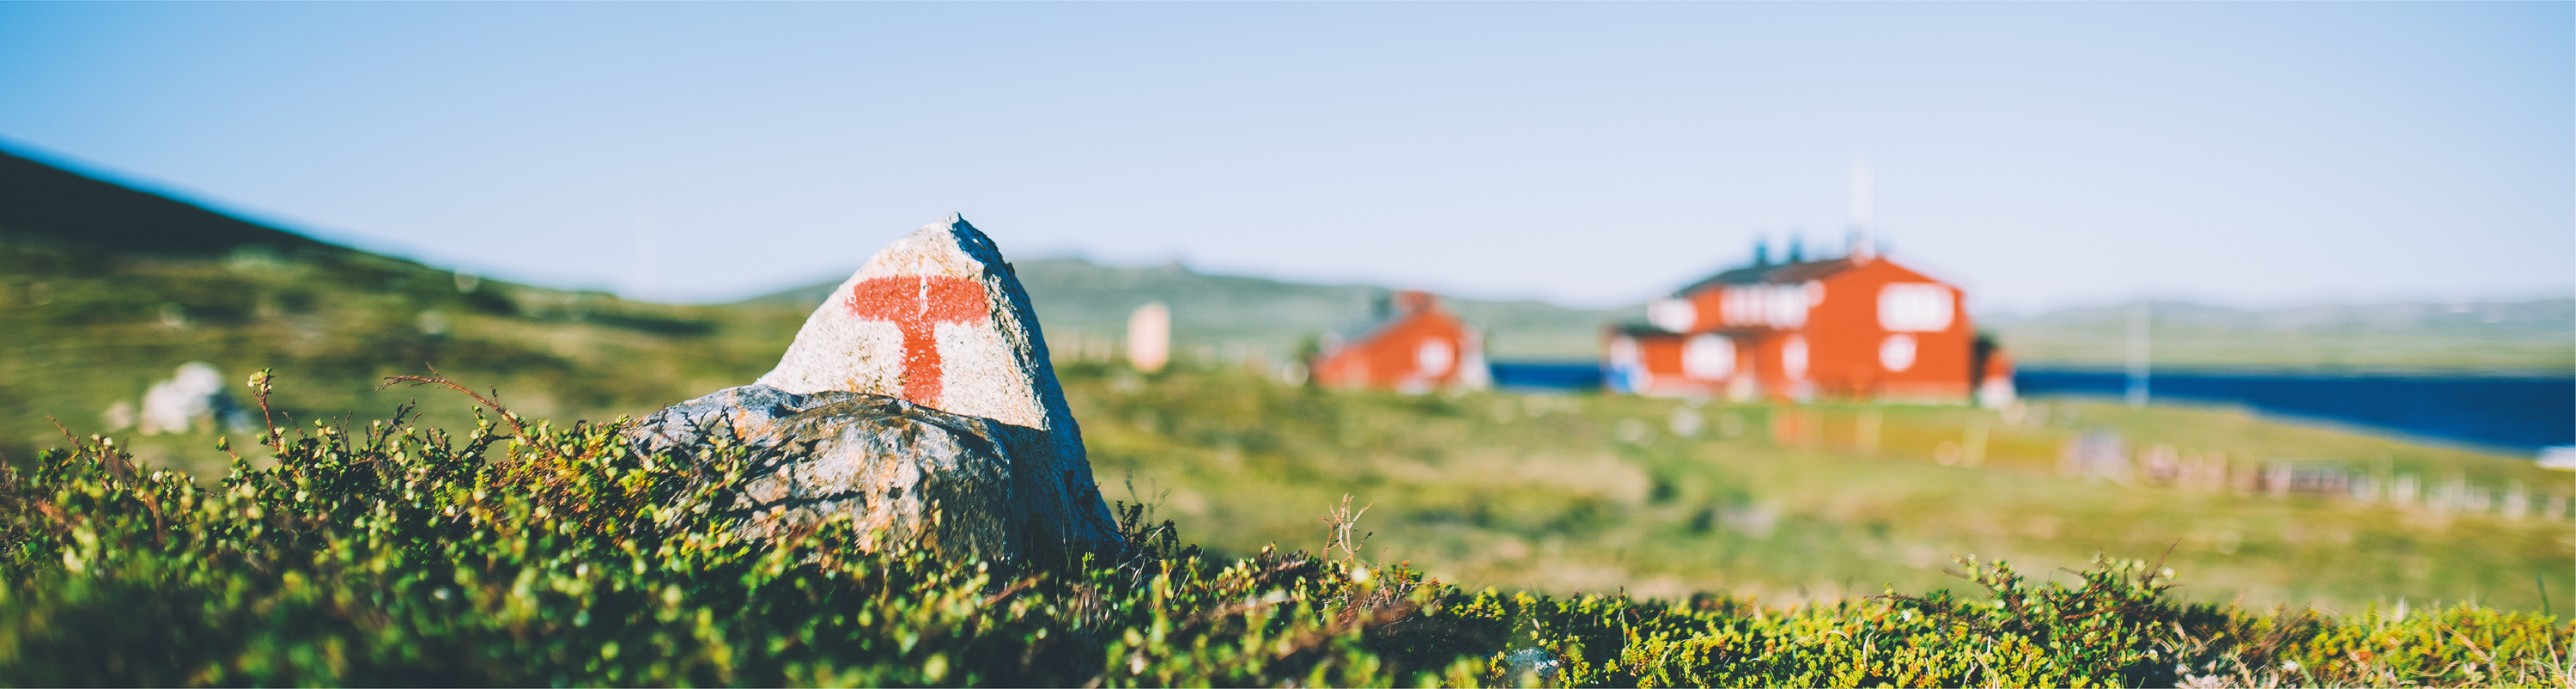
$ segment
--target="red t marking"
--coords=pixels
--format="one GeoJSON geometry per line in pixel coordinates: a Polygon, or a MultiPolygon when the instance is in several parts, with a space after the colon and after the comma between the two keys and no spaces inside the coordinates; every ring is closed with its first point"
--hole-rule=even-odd
{"type": "Polygon", "coordinates": [[[942,393],[943,366],[934,331],[937,323],[980,323],[988,319],[986,295],[981,282],[963,278],[924,276],[899,276],[864,279],[852,289],[848,305],[851,315],[863,319],[891,322],[897,326],[903,337],[903,398],[924,405],[936,404],[942,393]]]}

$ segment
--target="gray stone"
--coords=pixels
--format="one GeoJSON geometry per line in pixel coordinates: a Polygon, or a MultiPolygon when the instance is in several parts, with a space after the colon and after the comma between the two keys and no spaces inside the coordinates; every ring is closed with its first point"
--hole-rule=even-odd
{"type": "MultiPolygon", "coordinates": [[[[890,450],[923,472],[922,486],[945,485],[942,472],[959,471],[957,481],[981,480],[983,461],[928,455],[944,442],[967,448],[967,435],[997,440],[1008,489],[966,489],[956,495],[1003,496],[991,514],[966,514],[957,502],[941,502],[935,512],[869,517],[885,524],[969,522],[1000,516],[1009,550],[1032,557],[1121,548],[1119,533],[1094,480],[1078,427],[1063,396],[1029,298],[991,240],[957,216],[926,227],[878,252],[813,313],[775,369],[751,385],[733,388],[660,412],[631,431],[641,448],[684,446],[708,433],[722,433],[739,443],[775,449],[789,458],[783,476],[805,476],[793,463],[817,461],[828,450],[855,456],[890,450]],[[876,421],[895,409],[973,419],[986,425],[983,435],[956,423],[904,416],[916,431],[893,431],[876,421]],[[907,401],[908,407],[847,403],[829,392],[907,401]]],[[[864,510],[928,509],[928,503],[870,503],[864,510]]]]}
{"type": "MultiPolygon", "coordinates": [[[[172,379],[156,382],[146,391],[139,416],[139,433],[145,435],[221,431],[245,432],[254,427],[242,407],[226,392],[221,373],[209,363],[190,362],[177,367],[172,379]]],[[[111,418],[111,425],[120,426],[117,419],[111,418]]],[[[109,416],[118,416],[112,408],[109,416]]]]}
{"type": "Polygon", "coordinates": [[[1007,561],[1018,559],[1021,550],[1007,520],[1011,512],[1011,463],[996,424],[988,420],[939,412],[896,398],[838,391],[799,395],[756,384],[722,390],[657,412],[637,425],[636,448],[649,454],[685,453],[720,440],[746,448],[751,461],[732,513],[745,518],[742,532],[762,539],[788,536],[838,515],[848,516],[872,549],[889,544],[925,545],[945,555],[1007,561]]]}
{"type": "Polygon", "coordinates": [[[692,448],[719,441],[761,449],[775,447],[784,441],[779,432],[779,422],[813,405],[810,396],[788,393],[765,385],[751,384],[721,390],[662,409],[642,419],[626,432],[635,450],[648,455],[676,452],[687,455],[692,448]]]}

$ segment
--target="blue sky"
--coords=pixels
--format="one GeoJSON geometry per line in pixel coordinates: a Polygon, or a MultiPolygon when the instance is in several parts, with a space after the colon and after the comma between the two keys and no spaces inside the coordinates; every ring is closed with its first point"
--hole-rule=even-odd
{"type": "Polygon", "coordinates": [[[1897,258],[1969,287],[1979,309],[2020,311],[2155,296],[2254,306],[2330,301],[2566,296],[2576,292],[2576,3],[1042,4],[54,4],[0,3],[0,143],[340,242],[543,285],[607,287],[645,298],[716,302],[840,277],[896,235],[960,211],[1018,257],[1078,255],[1127,264],[1180,258],[1202,271],[1430,287],[1466,297],[1538,297],[1580,306],[1636,303],[1745,258],[1756,236],[1841,245],[1853,163],[1874,169],[1877,229],[1897,258]]]}

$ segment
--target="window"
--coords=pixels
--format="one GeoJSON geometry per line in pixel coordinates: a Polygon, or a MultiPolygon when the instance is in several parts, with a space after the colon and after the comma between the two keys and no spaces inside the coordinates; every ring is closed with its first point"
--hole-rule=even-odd
{"type": "Polygon", "coordinates": [[[1731,340],[1725,336],[1709,333],[1696,336],[1687,341],[1682,352],[1682,365],[1684,374],[1691,379],[1706,381],[1718,381],[1726,379],[1732,374],[1735,363],[1735,350],[1731,340]]]}
{"type": "Polygon", "coordinates": [[[1901,333],[1886,336],[1879,351],[1879,359],[1885,369],[1891,372],[1906,371],[1915,362],[1917,353],[1917,342],[1913,336],[1901,333]]]}
{"type": "Polygon", "coordinates": [[[1931,283],[1892,283],[1883,286],[1879,296],[1878,320],[1883,329],[1898,332],[1931,332],[1948,330],[1954,318],[1954,293],[1947,286],[1931,283]]]}

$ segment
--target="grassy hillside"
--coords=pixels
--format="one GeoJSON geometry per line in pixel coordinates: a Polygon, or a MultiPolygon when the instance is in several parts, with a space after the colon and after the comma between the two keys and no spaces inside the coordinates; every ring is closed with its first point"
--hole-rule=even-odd
{"type": "Polygon", "coordinates": [[[244,245],[258,245],[289,255],[350,256],[356,252],[278,229],[247,222],[166,197],[143,192],[62,169],[51,164],[0,150],[0,237],[14,243],[35,244],[77,253],[169,257],[219,258],[244,245]]]}
{"type": "MultiPolygon", "coordinates": [[[[415,393],[371,389],[385,375],[425,373],[427,364],[461,378],[501,387],[514,405],[549,416],[598,419],[639,412],[739,381],[766,369],[803,313],[735,307],[681,307],[628,303],[603,294],[559,292],[485,281],[466,292],[449,273],[366,255],[307,255],[290,261],[247,247],[223,259],[165,259],[95,254],[14,243],[0,246],[0,429],[0,451],[14,458],[61,439],[49,416],[78,435],[108,431],[105,411],[119,402],[137,404],[147,387],[190,360],[213,363],[234,383],[254,370],[272,367],[303,383],[276,401],[297,419],[386,412],[415,393]]],[[[160,463],[200,469],[222,466],[200,437],[133,436],[131,448],[160,463]]],[[[435,422],[460,423],[464,408],[449,403],[428,408],[435,422]]]]}
{"type": "MultiPolygon", "coordinates": [[[[273,401],[298,420],[382,415],[416,392],[372,389],[384,375],[425,373],[425,365],[504,390],[511,404],[529,413],[575,420],[640,412],[747,379],[770,366],[805,313],[753,306],[697,307],[633,303],[600,293],[556,291],[466,276],[320,242],[0,153],[0,454],[19,461],[63,439],[54,422],[80,435],[109,431],[105,412],[119,402],[137,405],[148,387],[191,360],[215,364],[234,386],[255,369],[274,368],[297,383],[273,401]]],[[[130,429],[118,435],[134,452],[158,464],[219,475],[224,457],[211,449],[211,435],[135,435],[130,429]]],[[[466,407],[451,402],[425,408],[436,424],[464,423],[466,407]]]]}
{"type": "MultiPolygon", "coordinates": [[[[2172,302],[2152,302],[2149,332],[2152,363],[2159,368],[2210,369],[2255,369],[2325,373],[2419,373],[2439,375],[2530,375],[2560,377],[2576,375],[2576,299],[2448,304],[2414,303],[2315,306],[2254,311],[2172,302]]],[[[2061,310],[2029,318],[1995,318],[1982,321],[2027,365],[2066,368],[2117,368],[2124,365],[2132,305],[2061,310]]]]}

